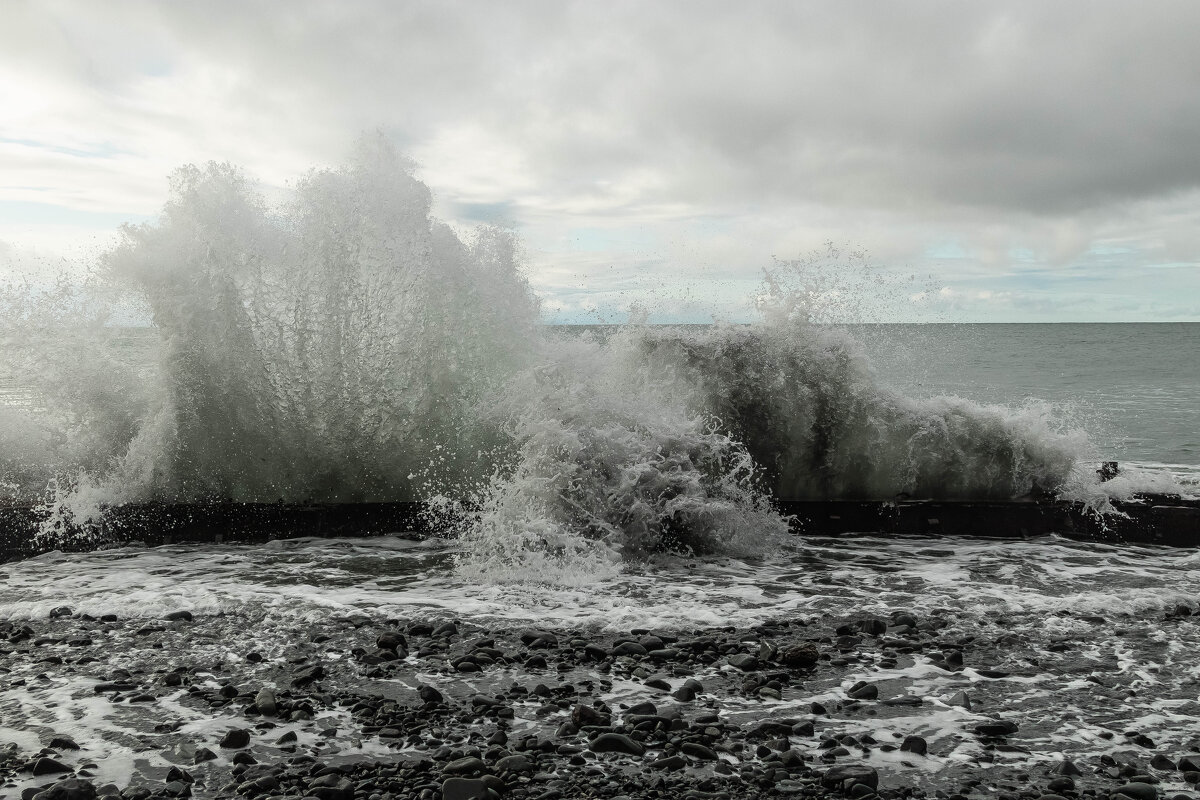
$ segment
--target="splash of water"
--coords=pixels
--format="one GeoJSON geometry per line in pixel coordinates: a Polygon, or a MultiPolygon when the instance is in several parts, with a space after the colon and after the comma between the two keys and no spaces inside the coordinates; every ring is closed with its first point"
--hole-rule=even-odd
{"type": "Polygon", "coordinates": [[[172,195],[157,223],[125,228],[123,241],[86,285],[9,289],[0,299],[6,311],[1,343],[24,394],[0,406],[3,481],[18,499],[51,490],[52,520],[99,515],[107,505],[149,499],[291,501],[425,500],[453,510],[467,546],[461,567],[478,575],[597,575],[626,559],[665,549],[754,555],[787,529],[769,498],[995,498],[1094,485],[1078,477],[1088,441],[1040,406],[1011,409],[952,398],[913,400],[880,384],[855,340],[825,323],[832,308],[841,317],[855,296],[845,281],[821,282],[788,261],[769,270],[760,303],[764,321],[753,326],[661,327],[635,323],[605,334],[571,335],[537,326],[537,301],[521,271],[513,235],[486,227],[465,240],[430,216],[430,193],[387,143],[368,137],[347,166],[308,173],[280,205],[270,206],[243,172],[226,164],[182,168],[172,177],[172,195]],[[141,335],[106,323],[140,313],[152,323],[141,335]]]}

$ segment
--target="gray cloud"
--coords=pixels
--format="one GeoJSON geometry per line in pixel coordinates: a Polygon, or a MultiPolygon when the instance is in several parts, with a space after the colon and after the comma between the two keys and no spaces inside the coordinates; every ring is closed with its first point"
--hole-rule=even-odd
{"type": "Polygon", "coordinates": [[[255,129],[300,137],[313,149],[330,148],[356,130],[382,125],[403,142],[421,143],[445,126],[470,121],[530,156],[528,167],[551,192],[606,194],[597,184],[649,173],[655,177],[636,202],[743,203],[749,198],[927,207],[961,205],[1066,212],[1200,186],[1200,163],[1193,146],[1200,138],[1200,48],[1194,47],[1200,7],[1192,2],[1156,2],[1136,9],[1116,2],[973,4],[938,2],[896,4],[759,2],[746,7],[710,2],[678,4],[529,2],[516,4],[348,2],[295,2],[59,4],[50,16],[25,9],[25,31],[14,25],[4,43],[40,69],[72,72],[98,91],[115,94],[150,71],[205,65],[228,110],[241,110],[255,129]]]}
{"type": "MultiPolygon", "coordinates": [[[[711,261],[721,254],[727,271],[750,275],[772,252],[785,256],[825,238],[863,239],[886,259],[950,269],[950,262],[925,258],[929,248],[956,241],[967,255],[952,265],[964,279],[1010,270],[1013,249],[1032,250],[1041,268],[1135,269],[1159,259],[1196,263],[1195,200],[1199,196],[1200,86],[1200,3],[1172,0],[1133,6],[1116,2],[909,3],[703,2],[448,2],[211,0],[207,2],[8,2],[0,32],[0,83],[25,80],[24,111],[0,136],[43,142],[43,153],[0,149],[0,168],[74,206],[148,213],[161,204],[165,172],[186,161],[233,160],[276,186],[313,164],[334,162],[360,130],[380,127],[419,160],[446,213],[462,222],[497,219],[521,226],[549,252],[572,225],[652,226],[666,242],[699,225],[711,250],[677,255],[711,261]],[[1094,256],[1100,246],[1127,250],[1128,260],[1094,256]],[[58,169],[59,181],[32,182],[58,169]]],[[[614,254],[635,271],[672,260],[670,243],[659,253],[614,254]]],[[[15,180],[0,195],[23,199],[15,180]]]]}

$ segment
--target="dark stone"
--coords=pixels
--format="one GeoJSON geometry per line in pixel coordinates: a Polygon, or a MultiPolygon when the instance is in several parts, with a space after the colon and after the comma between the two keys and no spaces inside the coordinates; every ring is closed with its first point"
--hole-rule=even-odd
{"type": "MultiPolygon", "coordinates": [[[[458,634],[459,630],[455,622],[448,621],[439,625],[428,634],[434,638],[448,638],[458,634]]],[[[417,635],[413,629],[410,629],[410,635],[417,635]]]]}
{"type": "Polygon", "coordinates": [[[863,700],[874,700],[878,698],[879,691],[876,685],[863,682],[860,682],[852,686],[848,692],[848,696],[854,699],[863,700]]]}
{"type": "Polygon", "coordinates": [[[1192,754],[1188,754],[1180,757],[1177,766],[1177,770],[1185,772],[1200,772],[1200,755],[1192,754]]]}
{"type": "Polygon", "coordinates": [[[302,687],[324,678],[325,674],[323,666],[319,664],[313,664],[301,668],[293,673],[291,682],[294,687],[302,687]]]}
{"type": "Polygon", "coordinates": [[[442,800],[489,800],[488,787],[485,781],[481,779],[470,779],[458,777],[454,777],[445,780],[441,786],[442,800]]]}
{"type": "Polygon", "coordinates": [[[864,765],[850,764],[831,767],[821,777],[822,784],[825,788],[846,791],[859,784],[868,786],[872,790],[877,790],[879,777],[875,769],[864,765]]]}
{"type": "Polygon", "coordinates": [[[644,656],[649,653],[640,643],[627,641],[617,645],[610,651],[610,655],[615,657],[624,656],[644,656]]]}
{"type": "Polygon", "coordinates": [[[680,748],[682,753],[697,759],[714,761],[719,760],[718,754],[710,748],[698,743],[690,742],[684,742],[680,748]]]}
{"type": "Polygon", "coordinates": [[[210,749],[202,746],[201,748],[197,749],[194,755],[193,763],[198,764],[217,759],[217,754],[210,749]]]}
{"type": "Polygon", "coordinates": [[[804,643],[788,649],[782,655],[782,663],[786,666],[792,668],[810,668],[819,662],[819,652],[815,644],[809,643],[804,643]]]}
{"type": "Polygon", "coordinates": [[[904,752],[909,752],[923,756],[927,755],[928,746],[926,741],[923,737],[916,735],[909,735],[903,741],[901,745],[900,750],[904,752]]]}
{"type": "Polygon", "coordinates": [[[887,630],[887,624],[884,620],[876,618],[866,618],[859,621],[858,626],[860,631],[868,635],[877,637],[883,635],[887,630]]]}
{"type": "Polygon", "coordinates": [[[1017,732],[1018,728],[1017,724],[1006,720],[981,723],[975,726],[974,731],[978,736],[995,737],[1004,737],[1017,732]]]}
{"type": "Polygon", "coordinates": [[[348,779],[340,778],[336,775],[328,775],[331,785],[317,785],[321,780],[314,781],[308,790],[308,794],[321,800],[355,800],[354,783],[348,779]]]}
{"type": "Polygon", "coordinates": [[[579,728],[586,726],[607,726],[611,724],[611,716],[598,710],[594,707],[582,704],[578,704],[572,709],[571,716],[571,722],[579,728]]]}
{"type": "Polygon", "coordinates": [[[1114,794],[1118,797],[1122,797],[1133,798],[1133,800],[1157,800],[1158,794],[1156,787],[1147,783],[1139,782],[1130,782],[1118,788],[1114,794]]]}
{"type": "Polygon", "coordinates": [[[34,776],[38,776],[68,772],[72,772],[71,768],[49,757],[40,757],[27,766],[34,776]]]}
{"type": "Polygon", "coordinates": [[[675,699],[681,702],[692,702],[696,697],[701,688],[697,681],[689,680],[677,689],[671,692],[671,696],[675,699]]]}
{"type": "Polygon", "coordinates": [[[753,655],[740,653],[728,656],[727,661],[730,665],[735,667],[744,671],[751,671],[757,669],[759,663],[757,658],[753,655]]]}
{"type": "Polygon", "coordinates": [[[239,749],[247,747],[251,740],[251,734],[249,730],[243,729],[234,729],[227,732],[221,740],[219,746],[226,749],[239,749]]]}
{"type": "Polygon", "coordinates": [[[623,734],[611,733],[602,733],[589,742],[589,749],[596,753],[609,752],[623,753],[636,756],[642,756],[646,750],[645,746],[639,742],[623,734]]]}
{"type": "Polygon", "coordinates": [[[72,739],[66,736],[56,736],[49,742],[48,746],[53,749],[64,750],[79,750],[80,746],[72,739]]]}
{"type": "Polygon", "coordinates": [[[66,617],[71,617],[74,613],[72,608],[65,606],[60,606],[52,609],[49,613],[49,618],[54,619],[66,617]]]}
{"type": "Polygon", "coordinates": [[[1072,791],[1076,788],[1074,779],[1068,776],[1060,776],[1049,781],[1047,785],[1048,790],[1055,793],[1067,791],[1072,791]]]}
{"type": "Polygon", "coordinates": [[[164,620],[173,622],[180,621],[193,622],[193,616],[191,612],[186,610],[180,610],[178,611],[171,612],[164,616],[164,620]]]}
{"type": "Polygon", "coordinates": [[[169,770],[166,777],[166,782],[178,781],[189,784],[194,783],[194,779],[191,774],[177,766],[172,766],[169,770]]]}
{"type": "Polygon", "coordinates": [[[480,758],[474,757],[464,757],[450,762],[443,767],[443,772],[452,775],[466,775],[480,773],[485,770],[486,766],[480,758]]]}
{"type": "Polygon", "coordinates": [[[602,647],[593,643],[589,643],[584,648],[584,656],[593,661],[602,661],[608,657],[609,652],[602,647]]]}
{"type": "Polygon", "coordinates": [[[424,703],[442,703],[444,698],[440,692],[433,687],[423,684],[419,684],[416,691],[424,703]]]}
{"type": "Polygon", "coordinates": [[[1156,754],[1151,761],[1151,767],[1155,769],[1167,771],[1175,771],[1177,767],[1174,761],[1162,754],[1156,754]]]}
{"type": "Polygon", "coordinates": [[[658,759],[650,764],[650,769],[655,770],[676,771],[684,768],[687,764],[686,759],[679,755],[675,755],[658,759]]]}
{"type": "Polygon", "coordinates": [[[502,758],[497,761],[495,766],[498,770],[519,773],[528,772],[532,772],[536,770],[536,765],[526,756],[522,754],[513,754],[502,758]]]}
{"type": "Polygon", "coordinates": [[[403,635],[396,631],[385,631],[379,635],[376,641],[376,645],[378,648],[395,651],[402,649],[407,649],[407,640],[403,635]]]}
{"type": "Polygon", "coordinates": [[[521,642],[531,649],[552,649],[558,647],[558,641],[556,635],[548,631],[536,629],[524,629],[519,635],[521,642]]]}
{"type": "Polygon", "coordinates": [[[191,797],[191,789],[190,784],[180,781],[170,781],[165,784],[163,791],[166,795],[173,797],[191,797]]]}
{"type": "Polygon", "coordinates": [[[35,792],[32,796],[34,800],[92,800],[97,797],[96,787],[89,781],[76,778],[69,778],[40,791],[34,790],[35,792]]]}
{"type": "Polygon", "coordinates": [[[93,691],[98,694],[102,693],[131,691],[137,689],[137,685],[126,681],[120,681],[118,682],[108,682],[96,684],[93,688],[93,691]]]}
{"type": "Polygon", "coordinates": [[[264,687],[258,691],[255,697],[254,706],[259,713],[264,716],[274,716],[277,712],[277,701],[274,691],[268,687],[264,687]]]}
{"type": "Polygon", "coordinates": [[[790,733],[793,735],[803,737],[812,737],[815,733],[815,727],[812,721],[805,721],[792,726],[790,733]]]}
{"type": "Polygon", "coordinates": [[[1067,776],[1082,776],[1082,772],[1073,762],[1068,759],[1063,759],[1051,772],[1055,774],[1067,776]]]}

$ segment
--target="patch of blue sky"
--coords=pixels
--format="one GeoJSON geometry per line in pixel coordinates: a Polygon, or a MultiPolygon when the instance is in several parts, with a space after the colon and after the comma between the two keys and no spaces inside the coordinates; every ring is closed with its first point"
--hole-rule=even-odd
{"type": "Polygon", "coordinates": [[[54,204],[23,201],[10,201],[0,200],[0,219],[9,224],[50,225],[72,226],[87,228],[115,228],[124,223],[141,223],[153,220],[156,216],[143,214],[114,212],[93,212],[54,204]]]}
{"type": "Polygon", "coordinates": [[[157,56],[144,59],[139,65],[138,70],[144,75],[157,78],[164,77],[171,75],[174,71],[172,64],[166,57],[157,56]]]}
{"type": "Polygon", "coordinates": [[[454,217],[467,222],[488,224],[506,227],[513,227],[517,221],[512,202],[496,202],[494,203],[457,203],[454,207],[454,217]]]}
{"type": "Polygon", "coordinates": [[[971,257],[969,251],[965,248],[958,241],[948,240],[933,245],[926,248],[924,253],[925,257],[932,259],[963,259],[971,257]]]}
{"type": "Polygon", "coordinates": [[[1109,256],[1126,255],[1137,251],[1131,247],[1103,244],[1093,244],[1088,251],[1088,255],[1097,256],[1109,256]]]}
{"type": "Polygon", "coordinates": [[[580,227],[568,229],[567,238],[572,250],[579,252],[597,252],[639,250],[648,250],[656,248],[657,240],[652,233],[641,227],[613,228],[580,227]]]}
{"type": "Polygon", "coordinates": [[[87,148],[71,148],[27,139],[0,137],[0,144],[12,144],[80,158],[97,159],[106,159],[124,155],[130,155],[129,151],[123,150],[108,142],[100,142],[87,148]]]}

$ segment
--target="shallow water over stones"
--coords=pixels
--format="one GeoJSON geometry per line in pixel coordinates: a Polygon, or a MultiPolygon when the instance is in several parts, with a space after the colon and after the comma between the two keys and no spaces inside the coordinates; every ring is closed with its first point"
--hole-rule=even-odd
{"type": "Polygon", "coordinates": [[[13,796],[71,775],[136,796],[348,796],[430,797],[496,790],[504,797],[679,796],[696,792],[729,796],[993,796],[1105,795],[1128,783],[1193,796],[1190,766],[1200,759],[1200,678],[1197,556],[1188,552],[1052,541],[1017,542],[856,538],[804,541],[766,561],[676,559],[629,565],[616,581],[572,586],[472,585],[454,576],[451,544],[376,540],[283,542],[263,547],[178,547],[48,556],[0,568],[0,746],[0,795],[13,796]]]}

